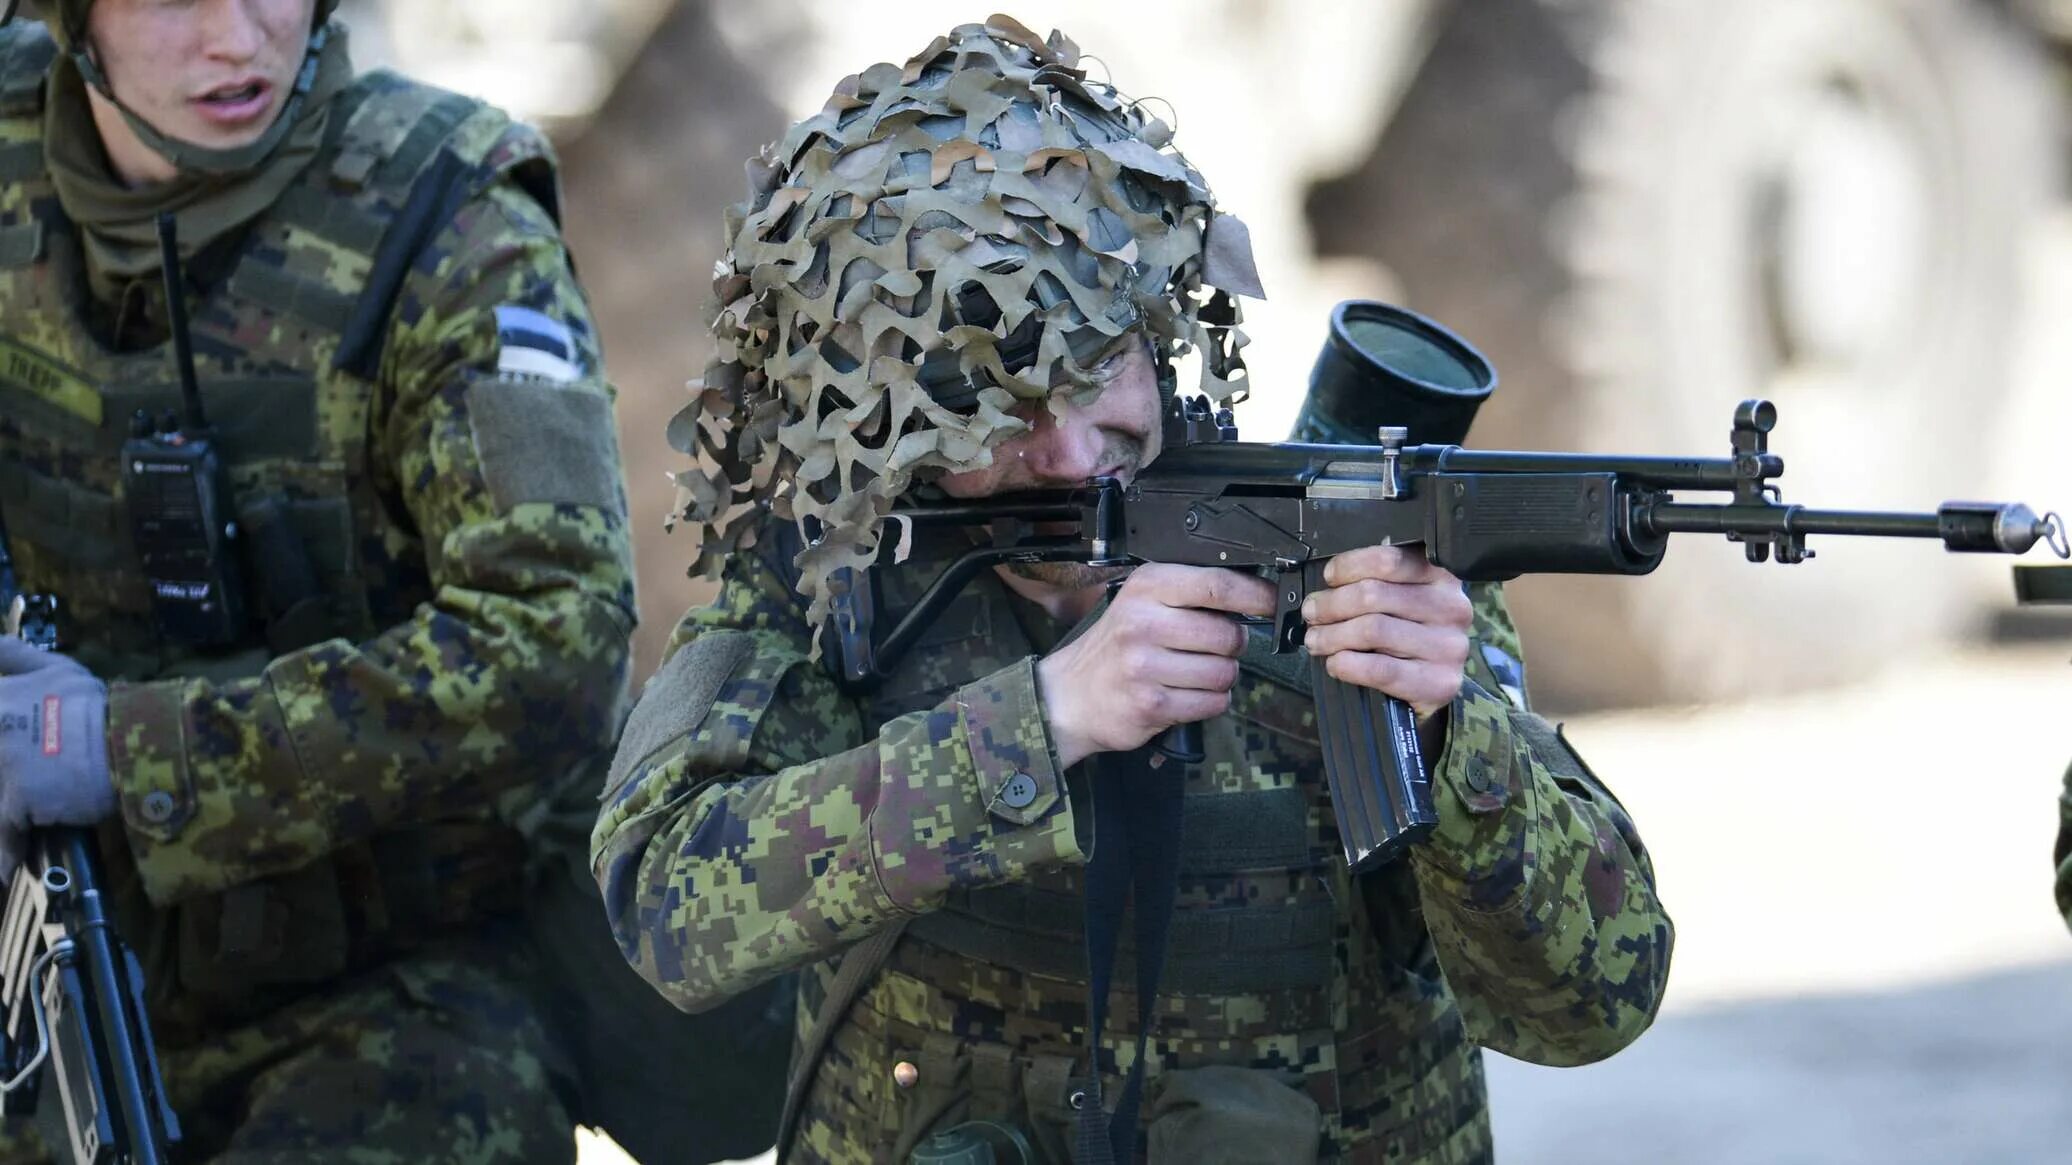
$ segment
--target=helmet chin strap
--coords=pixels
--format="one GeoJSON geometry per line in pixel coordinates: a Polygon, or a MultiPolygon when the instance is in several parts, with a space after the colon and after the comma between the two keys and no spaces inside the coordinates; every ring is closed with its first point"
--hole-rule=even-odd
{"type": "Polygon", "coordinates": [[[115,96],[105,76],[81,39],[71,56],[83,79],[118,110],[133,133],[148,147],[183,173],[227,177],[249,171],[269,157],[293,128],[300,115],[301,106],[314,84],[322,51],[334,28],[328,23],[313,31],[289,97],[274,120],[259,138],[242,146],[226,149],[212,149],[165,135],[115,96]]]}

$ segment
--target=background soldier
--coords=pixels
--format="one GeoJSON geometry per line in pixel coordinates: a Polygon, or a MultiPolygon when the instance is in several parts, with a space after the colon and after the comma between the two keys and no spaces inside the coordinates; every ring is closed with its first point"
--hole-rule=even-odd
{"type": "MultiPolygon", "coordinates": [[[[681,1006],[701,1009],[785,968],[813,964],[800,1013],[806,1062],[824,1045],[826,1063],[797,1096],[797,1155],[843,1161],[901,1159],[924,1137],[973,1118],[1011,1123],[1044,1160],[1062,1158],[1071,1125],[1101,1143],[1086,1052],[1110,1078],[1148,1060],[1147,1132],[1119,1120],[1121,1151],[1169,1159],[1482,1161],[1491,1153],[1478,1044],[1548,1064],[1609,1056],[1646,1028],[1660,1000],[1672,937],[1639,839],[1620,807],[1524,702],[1519,648],[1497,587],[1463,588],[1419,557],[1381,548],[1342,556],[1306,616],[1332,675],[1403,697],[1421,713],[1443,824],[1411,857],[1354,880],[1341,858],[1304,681],[1253,664],[1227,614],[1272,611],[1264,583],[1231,572],[1141,567],[1095,616],[1108,575],[1079,566],[1018,567],[981,578],[871,693],[846,693],[813,658],[834,570],[873,562],[886,512],[909,489],[968,497],[1131,472],[1156,456],[1174,356],[1200,350],[1209,393],[1234,398],[1244,383],[1234,293],[1259,294],[1242,225],[1221,214],[1160,123],[1079,69],[1077,48],[997,17],[844,81],[824,108],[751,167],[753,197],[728,216],[729,252],[716,283],[718,357],[671,437],[699,460],[679,481],[705,569],[724,572],[720,599],[686,617],[628,726],[592,845],[612,922],[640,973],[681,1006]],[[1083,900],[1093,840],[1126,787],[1184,792],[1184,849],[1159,1003],[1124,995],[1105,1034],[1089,1016],[1083,900]],[[1206,718],[1206,764],[1145,772],[1138,749],[1166,726],[1206,718]],[[1155,1056],[1141,1027],[1156,1014],[1155,1056]]],[[[910,558],[872,574],[891,619],[960,547],[916,530],[910,558]]]]}
{"type": "Polygon", "coordinates": [[[547,1035],[520,985],[526,960],[514,932],[535,830],[553,786],[606,746],[620,720],[633,598],[617,450],[591,320],[556,229],[556,166],[542,138],[481,103],[382,74],[354,79],[332,0],[73,1],[47,6],[48,24],[0,28],[0,498],[22,576],[63,603],[62,656],[0,645],[0,705],[15,710],[58,696],[67,717],[61,742],[0,735],[0,826],[100,825],[123,928],[146,963],[159,1050],[193,1156],[274,1161],[352,1148],[355,1160],[568,1161],[574,1144],[547,1035]],[[226,642],[193,642],[156,617],[133,537],[121,450],[135,412],[154,418],[178,407],[154,222],[175,215],[201,390],[224,458],[246,562],[213,564],[245,579],[251,615],[226,642]]]}

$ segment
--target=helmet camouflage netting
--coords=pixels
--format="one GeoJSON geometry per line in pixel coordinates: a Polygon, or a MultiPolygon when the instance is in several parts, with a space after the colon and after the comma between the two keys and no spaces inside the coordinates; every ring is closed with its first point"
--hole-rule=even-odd
{"type": "Polygon", "coordinates": [[[796,520],[807,537],[796,566],[815,627],[825,618],[828,575],[874,560],[886,515],[917,474],[987,467],[993,447],[1029,427],[1010,412],[1021,401],[1088,401],[1102,386],[1087,373],[1130,331],[1148,335],[1168,357],[1201,349],[1204,391],[1219,401],[1241,399],[1245,385],[1235,294],[1260,294],[1243,223],[1215,212],[1209,188],[1170,143],[1171,131],[1108,86],[1086,80],[1076,45],[1056,31],[1046,42],[1010,18],[998,16],[942,36],[903,67],[882,63],[840,83],[826,106],[749,164],[751,197],[727,212],[727,250],[715,269],[715,357],[668,429],[671,443],[697,463],[672,477],[678,487],[676,516],[697,525],[701,539],[693,574],[716,574],[733,552],[752,546],[767,514],[796,520]]]}

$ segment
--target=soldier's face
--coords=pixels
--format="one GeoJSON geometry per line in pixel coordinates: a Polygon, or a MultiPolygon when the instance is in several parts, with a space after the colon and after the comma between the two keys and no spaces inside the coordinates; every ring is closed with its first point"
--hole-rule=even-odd
{"type": "Polygon", "coordinates": [[[165,136],[207,148],[237,148],[260,138],[280,114],[305,55],[316,0],[96,0],[88,11],[86,41],[116,98],[165,136]]]}
{"type": "MultiPolygon", "coordinates": [[[[940,484],[951,496],[970,498],[1017,490],[1080,485],[1093,476],[1116,476],[1126,481],[1159,453],[1162,432],[1156,368],[1149,343],[1135,338],[1116,356],[1112,377],[1093,401],[1082,406],[1067,405],[1055,416],[1047,403],[1031,403],[1020,414],[1033,428],[995,448],[991,467],[943,477],[940,484]]],[[[1121,567],[1096,567],[1074,562],[1009,563],[997,568],[1053,592],[1090,592],[1128,571],[1121,567]]],[[[1069,526],[1052,532],[1071,533],[1069,526]]]]}
{"type": "Polygon", "coordinates": [[[1093,476],[1116,476],[1126,480],[1158,454],[1162,429],[1156,370],[1149,343],[1134,339],[1116,355],[1111,378],[1093,401],[1083,405],[1064,404],[1059,416],[1048,403],[1030,403],[1017,412],[1033,428],[994,448],[991,467],[943,476],[940,486],[953,497],[972,498],[1019,490],[1080,485],[1093,476]]]}

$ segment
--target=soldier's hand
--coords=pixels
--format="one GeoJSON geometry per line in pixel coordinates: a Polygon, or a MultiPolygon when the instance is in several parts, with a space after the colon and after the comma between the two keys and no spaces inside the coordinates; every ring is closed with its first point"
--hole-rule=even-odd
{"type": "Polygon", "coordinates": [[[1275,608],[1275,588],[1264,579],[1230,570],[1155,564],[1136,569],[1093,626],[1037,664],[1044,709],[1060,765],[1069,766],[1094,752],[1136,749],[1170,726],[1209,719],[1227,710],[1247,632],[1230,615],[1270,616],[1275,608]]]}
{"type": "Polygon", "coordinates": [[[106,762],[106,687],[84,667],[63,655],[43,652],[22,640],[0,638],[0,832],[50,825],[94,825],[115,813],[116,797],[106,762]]]}
{"type": "Polygon", "coordinates": [[[1446,709],[1460,691],[1469,654],[1472,606],[1458,577],[1430,563],[1419,550],[1399,547],[1370,547],[1337,555],[1325,565],[1326,589],[1311,594],[1302,611],[1309,628],[1304,642],[1312,655],[1324,658],[1330,676],[1402,699],[1424,719],[1446,709]]]}

